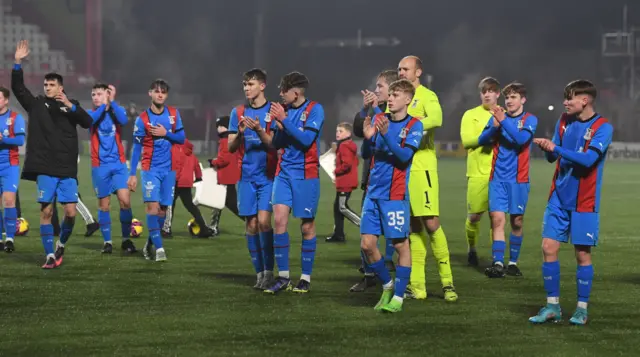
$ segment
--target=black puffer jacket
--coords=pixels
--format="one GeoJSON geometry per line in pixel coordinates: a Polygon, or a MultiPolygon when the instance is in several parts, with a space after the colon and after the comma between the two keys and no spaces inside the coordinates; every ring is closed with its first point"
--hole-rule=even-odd
{"type": "Polygon", "coordinates": [[[12,74],[11,86],[15,96],[28,115],[28,122],[26,156],[22,173],[22,179],[35,181],[38,175],[45,175],[64,178],[77,178],[78,139],[77,130],[77,124],[88,130],[92,123],[92,117],[81,107],[77,101],[70,100],[77,108],[73,111],[54,99],[43,96],[35,96],[25,87],[22,69],[13,69],[12,74]]]}

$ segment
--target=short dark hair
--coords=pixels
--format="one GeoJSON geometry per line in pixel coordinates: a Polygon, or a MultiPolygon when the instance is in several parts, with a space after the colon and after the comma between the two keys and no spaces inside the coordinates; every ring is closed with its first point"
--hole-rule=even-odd
{"type": "Polygon", "coordinates": [[[95,89],[99,89],[108,90],[109,88],[110,87],[106,84],[101,82],[97,82],[99,83],[94,84],[92,88],[92,90],[95,89]]]}
{"type": "Polygon", "coordinates": [[[517,82],[513,82],[504,87],[503,91],[502,89],[502,93],[505,97],[513,93],[519,94],[520,96],[524,98],[527,96],[527,92],[526,87],[521,83],[517,82]]]}
{"type": "Polygon", "coordinates": [[[307,77],[303,74],[299,72],[295,71],[282,77],[279,87],[284,92],[294,88],[299,88],[305,90],[309,87],[309,81],[307,77]]]}
{"type": "Polygon", "coordinates": [[[56,81],[61,85],[63,85],[63,78],[60,74],[53,72],[45,74],[44,79],[46,81],[56,81]]]}
{"type": "Polygon", "coordinates": [[[500,84],[497,79],[496,79],[492,77],[484,77],[480,82],[478,86],[478,88],[482,94],[488,91],[492,91],[498,93],[500,93],[500,84]]]}
{"type": "Polygon", "coordinates": [[[160,89],[162,91],[169,92],[170,88],[169,84],[163,79],[158,78],[158,79],[153,80],[149,88],[150,92],[156,89],[160,89]]]}
{"type": "Polygon", "coordinates": [[[4,87],[0,86],[0,93],[6,98],[4,99],[9,99],[10,97],[10,90],[4,87]]]}
{"type": "Polygon", "coordinates": [[[576,95],[589,95],[592,99],[596,99],[597,95],[597,90],[595,85],[591,82],[583,79],[579,79],[571,82],[565,87],[564,92],[564,99],[570,99],[576,95]]]}
{"type": "Polygon", "coordinates": [[[243,81],[256,80],[262,83],[266,83],[267,81],[267,74],[265,70],[257,68],[255,68],[248,71],[243,74],[243,81]]]}
{"type": "Polygon", "coordinates": [[[402,92],[407,94],[411,97],[413,98],[415,94],[415,88],[411,82],[405,79],[400,79],[390,84],[389,89],[389,93],[398,92],[402,92]]]}
{"type": "Polygon", "coordinates": [[[399,79],[397,70],[386,70],[381,72],[378,76],[378,78],[382,78],[388,83],[386,84],[391,84],[399,79]]]}

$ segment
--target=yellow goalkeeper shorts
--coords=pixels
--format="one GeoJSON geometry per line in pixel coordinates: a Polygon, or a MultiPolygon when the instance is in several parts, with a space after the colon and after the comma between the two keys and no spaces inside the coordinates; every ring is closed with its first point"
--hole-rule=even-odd
{"type": "Polygon", "coordinates": [[[409,179],[409,194],[411,209],[411,217],[418,217],[439,216],[439,195],[438,174],[436,170],[426,170],[422,171],[411,171],[409,179]]]}
{"type": "Polygon", "coordinates": [[[488,210],[489,194],[489,177],[469,177],[467,184],[467,210],[469,214],[480,213],[484,212],[488,210]]]}

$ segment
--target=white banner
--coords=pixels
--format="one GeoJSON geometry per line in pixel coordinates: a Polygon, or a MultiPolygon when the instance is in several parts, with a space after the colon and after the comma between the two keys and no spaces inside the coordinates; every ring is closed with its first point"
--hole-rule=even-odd
{"type": "Polygon", "coordinates": [[[640,143],[614,142],[612,142],[608,148],[607,159],[617,161],[640,161],[640,143]]]}

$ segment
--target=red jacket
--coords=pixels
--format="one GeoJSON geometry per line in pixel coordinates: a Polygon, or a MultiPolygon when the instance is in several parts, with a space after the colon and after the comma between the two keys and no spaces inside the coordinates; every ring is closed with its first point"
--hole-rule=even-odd
{"type": "Polygon", "coordinates": [[[336,178],[335,182],[337,191],[342,192],[350,192],[358,187],[358,166],[357,147],[355,143],[349,138],[338,143],[336,155],[336,165],[335,174],[336,178]]]}
{"type": "Polygon", "coordinates": [[[217,158],[210,161],[211,166],[217,169],[217,174],[218,184],[231,185],[235,185],[240,180],[241,168],[241,159],[238,150],[234,153],[229,152],[228,147],[228,139],[226,136],[219,139],[218,153],[217,158]]]}
{"type": "Polygon", "coordinates": [[[197,157],[193,153],[193,145],[190,141],[186,140],[182,147],[182,159],[180,165],[180,169],[177,173],[177,187],[184,187],[188,188],[193,187],[194,179],[195,174],[195,180],[202,180],[202,173],[197,157]]]}

